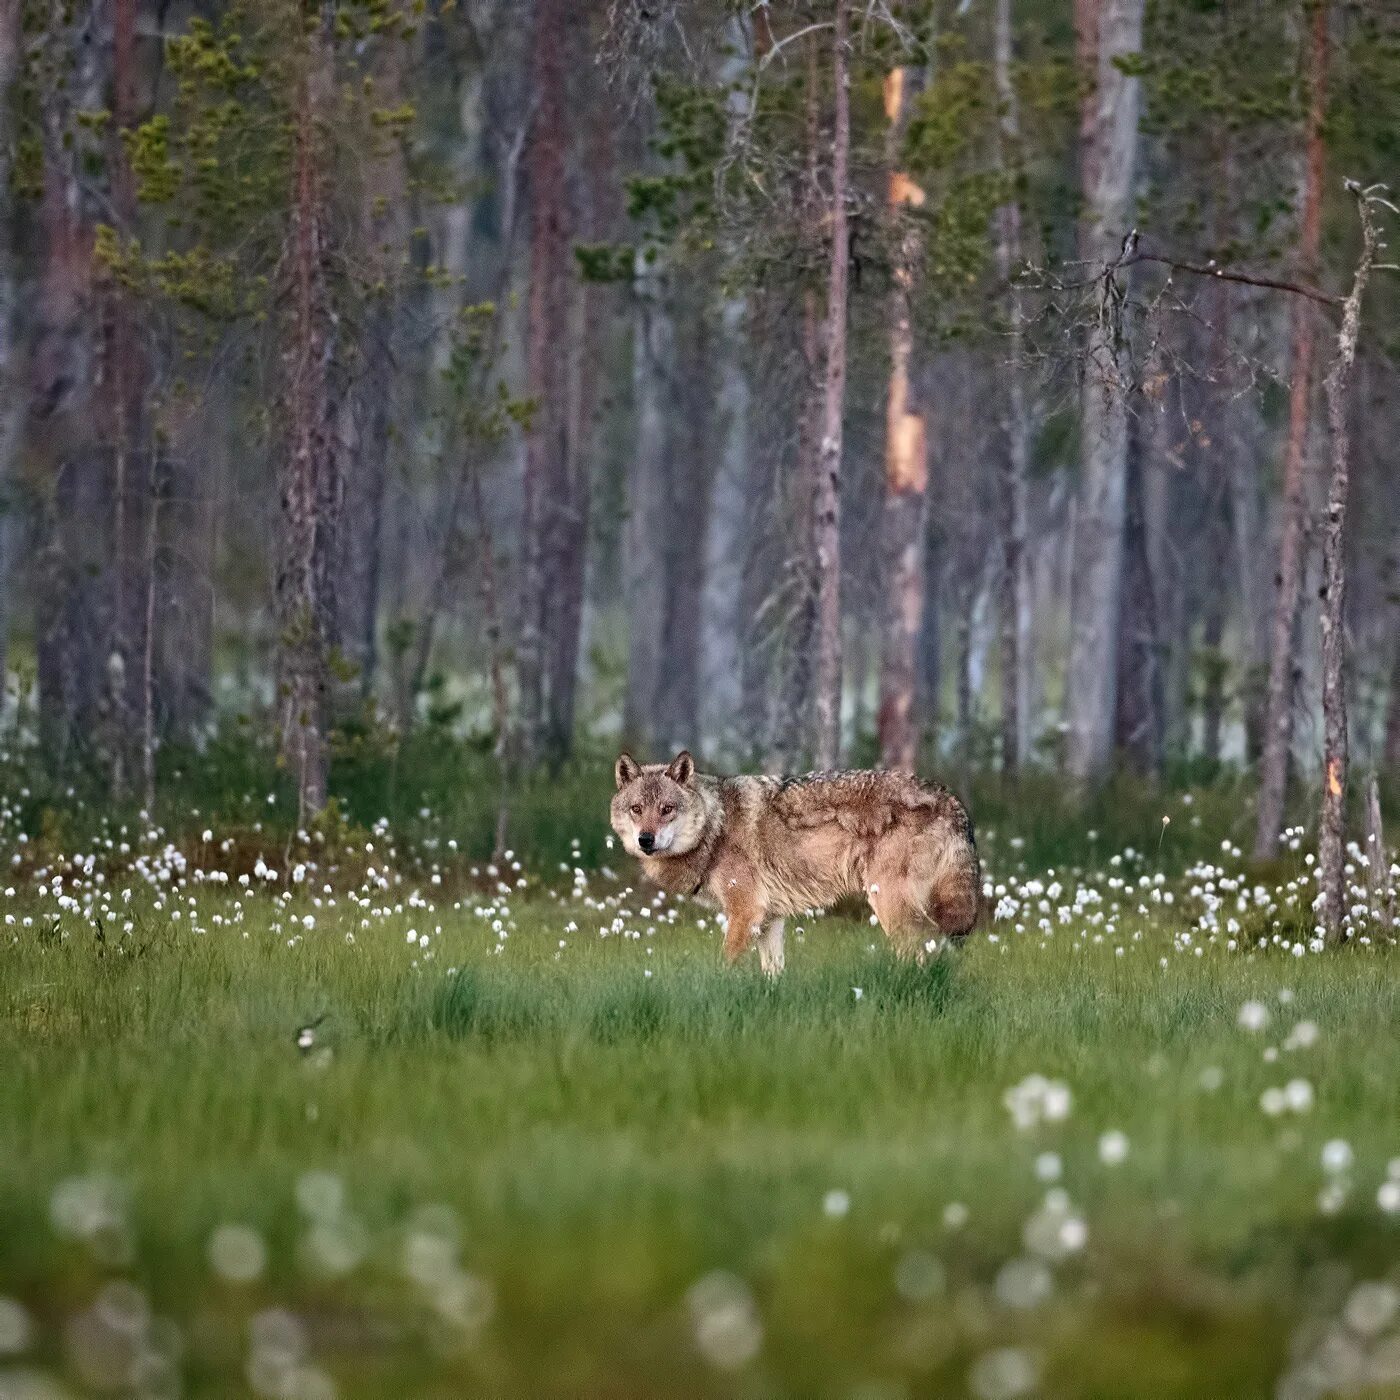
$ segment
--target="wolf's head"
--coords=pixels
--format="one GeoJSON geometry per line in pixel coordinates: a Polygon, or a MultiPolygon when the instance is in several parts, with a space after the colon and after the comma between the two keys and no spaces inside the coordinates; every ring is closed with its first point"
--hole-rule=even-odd
{"type": "Polygon", "coordinates": [[[634,856],[684,855],[694,849],[703,837],[708,808],[696,786],[694,761],[689,751],[682,751],[668,764],[640,765],[627,753],[620,754],[615,765],[616,790],[611,803],[611,824],[627,851],[634,856]]]}

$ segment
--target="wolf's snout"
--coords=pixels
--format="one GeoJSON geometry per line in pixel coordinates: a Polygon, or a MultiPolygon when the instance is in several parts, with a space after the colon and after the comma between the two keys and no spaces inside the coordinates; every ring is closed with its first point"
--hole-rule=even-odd
{"type": "Polygon", "coordinates": [[[646,853],[651,853],[655,844],[655,838],[654,833],[647,831],[643,831],[638,834],[638,844],[641,850],[646,853]]]}

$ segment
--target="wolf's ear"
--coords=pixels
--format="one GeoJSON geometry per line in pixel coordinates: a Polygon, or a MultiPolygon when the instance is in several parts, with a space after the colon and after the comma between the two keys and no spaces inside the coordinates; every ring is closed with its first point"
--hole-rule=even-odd
{"type": "Polygon", "coordinates": [[[694,759],[688,750],[682,750],[671,762],[666,771],[668,777],[681,786],[688,786],[694,776],[695,768],[694,759]]]}
{"type": "Polygon", "coordinates": [[[640,775],[640,767],[630,754],[623,752],[618,757],[615,764],[615,779],[617,788],[620,789],[640,775]]]}

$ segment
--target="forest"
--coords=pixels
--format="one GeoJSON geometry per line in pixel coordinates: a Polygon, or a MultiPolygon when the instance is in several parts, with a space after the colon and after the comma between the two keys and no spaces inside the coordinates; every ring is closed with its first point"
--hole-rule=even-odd
{"type": "Polygon", "coordinates": [[[1383,0],[998,0],[753,4],[681,0],[450,4],[7,0],[0,54],[6,208],[0,286],[3,633],[8,727],[44,772],[83,775],[112,800],[153,802],[162,773],[224,732],[275,754],[309,822],[335,790],[337,755],[431,731],[492,751],[505,775],[547,771],[620,738],[648,753],[689,745],[713,761],[790,769],[874,761],[956,774],[1049,772],[1091,789],[1123,771],[1156,781],[1244,774],[1256,809],[1253,854],[1276,855],[1292,784],[1360,792],[1367,775],[1400,769],[1400,594],[1391,434],[1399,411],[1391,198],[1400,126],[1400,17],[1383,0]]]}

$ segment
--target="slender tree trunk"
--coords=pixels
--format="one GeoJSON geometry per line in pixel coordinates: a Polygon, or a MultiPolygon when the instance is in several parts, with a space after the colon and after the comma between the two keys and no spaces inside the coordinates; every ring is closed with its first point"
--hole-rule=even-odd
{"type": "Polygon", "coordinates": [[[497,861],[504,859],[515,770],[515,745],[511,725],[504,629],[502,623],[494,543],[481,489],[480,472],[469,466],[466,472],[477,529],[476,556],[480,569],[482,600],[488,646],[495,751],[500,777],[492,857],[497,861]]]}
{"type": "Polygon", "coordinates": [[[664,595],[658,687],[655,701],[656,737],[664,753],[696,745],[699,719],[704,582],[712,488],[707,424],[712,396],[709,387],[711,358],[705,305],[691,305],[683,319],[682,362],[687,366],[684,381],[677,384],[679,428],[684,436],[666,466],[666,505],[662,539],[663,573],[656,583],[664,595]]]}
{"type": "Polygon", "coordinates": [[[1319,835],[1319,885],[1323,900],[1322,914],[1329,941],[1340,942],[1346,935],[1343,920],[1346,904],[1344,833],[1345,797],[1348,773],[1348,722],[1345,682],[1346,519],[1349,488],[1348,384],[1356,353],[1362,302],[1378,247],[1374,210],[1365,194],[1353,186],[1363,229],[1363,248],[1346,303],[1334,359],[1325,384],[1331,450],[1331,470],[1323,539],[1323,574],[1321,619],[1324,738],[1323,786],[1319,835]]]}
{"type": "Polygon", "coordinates": [[[917,718],[920,741],[930,732],[936,732],[940,723],[941,695],[943,682],[942,649],[943,578],[944,574],[944,541],[935,512],[928,511],[924,552],[922,625],[918,645],[918,675],[917,718]]]}
{"type": "MultiPolygon", "coordinates": [[[[745,471],[742,484],[746,521],[742,545],[742,575],[739,586],[740,700],[736,755],[751,763],[763,759],[772,727],[773,692],[780,674],[774,662],[774,600],[781,574],[781,531],[775,528],[786,441],[780,419],[760,413],[746,413],[745,471]]],[[[773,325],[773,300],[757,290],[748,302],[751,345],[765,346],[777,341],[782,329],[773,325]]],[[[761,381],[755,368],[753,400],[761,403],[769,397],[772,377],[761,381]]],[[[756,351],[755,366],[768,365],[756,351]]]]}
{"type": "Polygon", "coordinates": [[[1384,838],[1378,778],[1373,770],[1368,777],[1365,794],[1366,814],[1366,841],[1368,902],[1373,915],[1386,930],[1394,927],[1392,891],[1390,887],[1389,860],[1384,838]]]}
{"type": "MultiPolygon", "coordinates": [[[[407,175],[402,144],[395,134],[387,134],[372,154],[357,227],[373,298],[357,355],[358,384],[347,405],[351,448],[344,472],[345,505],[341,544],[339,606],[339,644],[346,661],[354,668],[353,695],[361,704],[373,697],[379,661],[378,624],[383,566],[384,509],[389,477],[389,460],[394,431],[395,374],[403,351],[399,330],[403,309],[398,267],[406,241],[407,175]]],[[[390,45],[375,79],[381,102],[391,107],[403,99],[402,55],[397,45],[390,45]]]]}
{"type": "Polygon", "coordinates": [[[826,362],[813,547],[816,575],[815,661],[814,666],[815,755],[818,768],[835,768],[840,750],[842,659],[841,619],[840,484],[846,369],[849,242],[847,192],[850,139],[849,0],[835,0],[833,63],[835,113],[832,150],[831,241],[827,297],[826,362]]]}
{"type": "Polygon", "coordinates": [[[656,265],[648,265],[638,256],[633,376],[637,423],[626,529],[626,593],[629,644],[623,727],[625,741],[648,750],[656,736],[655,709],[659,691],[665,603],[661,546],[669,527],[664,506],[673,414],[674,328],[666,290],[656,265]]]}
{"type": "MultiPolygon", "coordinates": [[[[17,255],[13,200],[6,199],[0,207],[0,714],[5,707],[11,610],[10,597],[11,550],[15,494],[13,488],[16,456],[23,423],[23,393],[19,370],[18,339],[19,328],[16,319],[17,255]]],[[[0,0],[0,191],[10,191],[14,136],[12,87],[18,68],[21,49],[20,0],[0,0]]]]}
{"type": "Polygon", "coordinates": [[[1384,771],[1390,775],[1400,775],[1400,628],[1396,628],[1395,650],[1391,668],[1384,743],[1384,771]]]}
{"type": "MultiPolygon", "coordinates": [[[[471,492],[479,490],[480,444],[474,441],[462,447],[447,503],[423,613],[407,665],[398,669],[397,721],[401,732],[408,733],[414,724],[416,700],[426,684],[439,622],[447,606],[452,585],[453,557],[471,492]]],[[[517,197],[522,156],[529,130],[522,125],[504,159],[501,173],[502,199],[501,227],[502,245],[497,265],[493,301],[497,309],[486,344],[478,358],[479,373],[467,393],[480,395],[491,392],[490,377],[495,371],[501,350],[504,321],[503,309],[508,296],[517,234],[517,197]]],[[[445,342],[439,351],[450,358],[450,347],[445,342]]]]}
{"type": "MultiPolygon", "coordinates": [[[[770,757],[773,766],[785,769],[810,756],[815,746],[811,730],[813,720],[818,578],[814,545],[821,472],[820,449],[823,407],[822,336],[817,293],[809,283],[802,291],[800,358],[802,381],[797,400],[801,404],[789,512],[792,524],[789,554],[782,569],[793,596],[792,622],[783,641],[781,694],[772,725],[770,757]]],[[[822,214],[820,132],[820,63],[817,37],[812,36],[806,46],[805,109],[805,169],[799,205],[804,243],[814,261],[821,241],[822,214]]]]}
{"type": "Polygon", "coordinates": [[[1021,206],[1014,188],[1018,180],[1020,135],[1018,98],[1012,76],[1013,36],[1012,0],[996,0],[994,66],[1000,112],[998,162],[1013,191],[997,215],[997,266],[1006,290],[1008,368],[1003,370],[1005,393],[1003,409],[1004,467],[999,496],[1003,564],[998,597],[1001,686],[1001,748],[1003,773],[1013,780],[1020,770],[1025,742],[1029,652],[1026,563],[1027,487],[1030,435],[1022,367],[1025,311],[1015,279],[1021,256],[1021,206]]]}
{"type": "Polygon", "coordinates": [[[887,211],[899,236],[889,304],[890,374],[888,387],[882,539],[886,575],[883,586],[884,619],[877,726],[882,766],[913,771],[917,757],[917,650],[923,615],[928,466],[925,419],[916,391],[917,377],[912,375],[913,327],[911,299],[922,252],[921,232],[905,211],[922,203],[925,195],[898,166],[897,160],[910,106],[917,93],[917,75],[904,68],[893,68],[885,82],[885,108],[889,126],[890,167],[887,211]]]}
{"type": "Polygon", "coordinates": [[[564,53],[567,6],[564,0],[536,0],[530,89],[537,103],[527,155],[527,179],[530,193],[531,265],[526,354],[528,387],[535,407],[527,439],[521,529],[520,621],[517,654],[520,714],[518,738],[521,762],[528,765],[539,752],[544,735],[546,609],[556,603],[563,538],[573,533],[573,504],[568,495],[568,381],[565,351],[568,340],[569,217],[565,177],[566,150],[564,53]]]}
{"type": "MultiPolygon", "coordinates": [[[[137,314],[131,293],[111,279],[103,279],[102,300],[105,312],[104,371],[104,430],[113,448],[113,599],[108,660],[112,715],[108,756],[112,791],[117,799],[125,795],[144,749],[144,659],[147,600],[154,592],[145,570],[147,525],[144,518],[152,504],[154,463],[146,439],[143,408],[146,398],[147,368],[137,334],[137,314]]],[[[127,157],[126,138],[137,125],[136,70],[136,0],[113,0],[112,88],[113,118],[108,148],[111,205],[123,237],[135,237],[137,215],[135,180],[127,157]]]]}
{"type": "Polygon", "coordinates": [[[1089,218],[1086,253],[1101,275],[1101,304],[1088,340],[1081,403],[1081,484],[1071,598],[1072,629],[1067,680],[1068,765],[1071,776],[1082,783],[1101,780],[1112,760],[1117,684],[1117,640],[1122,590],[1130,365],[1122,317],[1126,298],[1115,266],[1131,209],[1139,125],[1139,80],[1124,73],[1117,62],[1141,47],[1143,0],[1097,0],[1096,115],[1082,173],[1089,218]]]}
{"type": "Polygon", "coordinates": [[[1144,426],[1139,418],[1131,425],[1125,522],[1124,601],[1118,635],[1119,649],[1117,659],[1120,677],[1116,706],[1116,747],[1124,754],[1133,770],[1142,776],[1154,780],[1160,776],[1162,745],[1161,702],[1162,692],[1157,601],[1148,548],[1144,485],[1144,426]]]}
{"type": "MultiPolygon", "coordinates": [[[[751,542],[762,525],[761,495],[751,490],[750,361],[746,345],[754,332],[750,312],[750,297],[740,288],[728,290],[720,311],[721,344],[718,355],[717,409],[720,426],[707,577],[701,726],[706,735],[727,740],[744,730],[742,678],[747,657],[751,616],[744,611],[744,589],[751,542]]],[[[754,57],[749,27],[734,17],[725,28],[728,52],[719,73],[729,92],[727,115],[729,141],[732,145],[746,125],[749,112],[748,89],[745,78],[754,57]]],[[[743,251],[735,245],[729,254],[736,257],[743,251]]]]}
{"type": "MultiPolygon", "coordinates": [[[[546,628],[548,698],[547,711],[547,746],[552,763],[558,764],[572,752],[576,715],[592,493],[592,459],[596,442],[600,375],[609,336],[608,301],[614,293],[602,285],[585,282],[580,292],[580,320],[571,403],[572,419],[566,434],[566,477],[562,508],[557,515],[557,557],[546,628]]],[[[588,152],[584,182],[588,239],[595,244],[609,240],[617,225],[612,105],[597,99],[588,124],[588,152]]]]}
{"type": "Polygon", "coordinates": [[[80,3],[32,36],[34,59],[64,77],[43,87],[39,114],[43,183],[39,215],[41,257],[26,431],[28,453],[47,489],[36,625],[41,740],[50,759],[60,763],[75,747],[88,747],[100,728],[105,691],[104,641],[110,634],[109,549],[110,487],[98,442],[93,390],[100,338],[95,296],[92,211],[80,172],[85,155],[79,112],[98,110],[103,103],[103,45],[96,5],[80,3]]]}
{"type": "MultiPolygon", "coordinates": [[[[1263,528],[1257,455],[1238,422],[1244,407],[1232,361],[1231,335],[1235,289],[1221,279],[1212,290],[1210,309],[1211,354],[1220,381],[1213,404],[1214,440],[1225,463],[1233,553],[1232,564],[1236,579],[1241,658],[1239,667],[1243,702],[1246,761],[1257,762],[1262,742],[1262,675],[1266,643],[1263,633],[1264,603],[1259,559],[1263,528]]],[[[1217,181],[1214,240],[1217,249],[1224,250],[1234,240],[1236,171],[1232,133],[1223,131],[1217,153],[1217,181]]]]}
{"type": "Polygon", "coordinates": [[[970,776],[972,767],[975,690],[973,672],[973,615],[976,603],[976,592],[974,579],[964,577],[960,583],[955,629],[956,647],[955,702],[955,745],[956,763],[964,778],[970,776]]]}
{"type": "MultiPolygon", "coordinates": [[[[1276,857],[1283,816],[1293,732],[1294,657],[1305,556],[1306,508],[1306,466],[1316,315],[1312,302],[1297,296],[1292,305],[1290,400],[1283,483],[1283,514],[1270,634],[1269,668],[1264,709],[1264,736],[1253,856],[1257,861],[1276,857]]],[[[1306,168],[1297,272],[1304,282],[1314,281],[1320,245],[1325,155],[1325,120],[1329,55],[1329,0],[1315,0],[1309,27],[1307,63],[1308,104],[1305,135],[1306,168]]]]}
{"type": "Polygon", "coordinates": [[[1204,674],[1202,704],[1203,735],[1202,744],[1203,757],[1213,773],[1218,770],[1222,757],[1227,664],[1223,649],[1226,609],[1224,585],[1226,554],[1223,522],[1217,519],[1208,527],[1213,546],[1208,577],[1202,581],[1205,595],[1202,640],[1204,674]]]}
{"type": "Polygon", "coordinates": [[[299,820],[305,822],[321,812],[327,797],[328,763],[327,723],[328,645],[325,553],[336,523],[330,513],[338,500],[337,465],[330,432],[327,369],[329,342],[325,236],[318,112],[326,78],[323,34],[318,26],[308,31],[297,88],[294,114],[289,306],[285,358],[288,441],[282,461],[282,563],[276,591],[280,644],[280,729],[283,756],[298,785],[299,820]]]}

